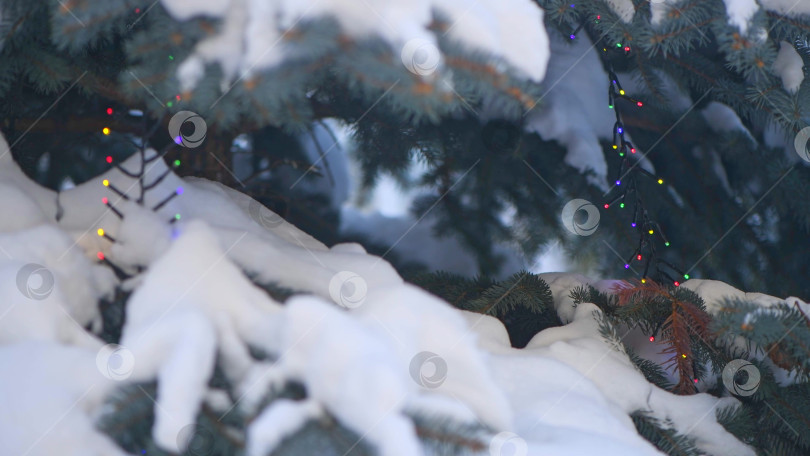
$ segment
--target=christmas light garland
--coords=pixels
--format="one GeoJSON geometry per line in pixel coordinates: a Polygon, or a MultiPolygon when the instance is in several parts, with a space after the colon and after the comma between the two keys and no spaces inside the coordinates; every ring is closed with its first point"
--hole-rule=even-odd
{"type": "MultiPolygon", "coordinates": [[[[680,279],[675,279],[662,266],[674,271],[685,280],[690,276],[660,257],[656,248],[656,241],[659,237],[666,248],[671,244],[658,222],[651,218],[645,206],[638,187],[638,177],[642,176],[651,179],[660,185],[664,185],[664,179],[654,175],[639,165],[637,161],[631,164],[630,157],[636,156],[638,161],[637,150],[625,136],[627,132],[619,112],[615,107],[616,99],[624,99],[641,108],[645,105],[642,101],[630,97],[622,87],[618,77],[612,67],[608,71],[610,81],[608,90],[609,108],[614,109],[616,119],[613,129],[613,141],[612,148],[619,157],[619,164],[614,188],[609,192],[617,194],[603,205],[607,209],[618,203],[621,210],[631,203],[633,207],[632,227],[639,231],[639,242],[632,254],[625,261],[624,268],[629,269],[634,260],[644,262],[644,269],[641,275],[641,282],[646,283],[652,265],[661,276],[666,278],[677,287],[680,283],[680,279]]],[[[616,48],[623,50],[626,55],[631,51],[630,47],[616,42],[616,48]]],[[[610,47],[604,46],[602,51],[607,53],[610,47]]]]}
{"type": "MultiPolygon", "coordinates": [[[[609,70],[608,107],[614,110],[616,119],[613,128],[612,150],[616,152],[619,158],[619,163],[615,185],[607,194],[615,194],[603,204],[605,210],[617,204],[621,210],[632,204],[633,212],[631,227],[639,232],[639,242],[632,254],[627,257],[623,268],[630,269],[633,261],[644,262],[644,268],[640,278],[642,284],[646,283],[651,266],[659,274],[669,280],[676,287],[680,285],[680,279],[675,279],[666,269],[674,271],[686,281],[690,276],[660,257],[656,247],[656,241],[659,237],[668,248],[671,244],[658,222],[651,218],[645,206],[638,187],[638,177],[643,176],[651,179],[659,185],[664,185],[664,179],[651,173],[639,165],[638,151],[631,142],[626,139],[626,130],[619,112],[616,108],[616,100],[621,99],[629,101],[639,108],[644,108],[644,101],[633,98],[627,94],[613,68],[608,61],[609,70]],[[629,158],[634,156],[637,161],[632,164],[629,158]]],[[[621,42],[609,42],[604,36],[595,42],[601,47],[604,54],[621,52],[627,57],[633,50],[630,46],[621,42]]],[[[595,14],[592,19],[583,19],[571,32],[568,37],[574,41],[579,33],[591,21],[595,24],[599,24],[602,18],[601,14],[595,14]]],[[[574,10],[577,4],[571,3],[569,8],[574,10]]]]}
{"type": "MultiPolygon", "coordinates": [[[[145,147],[139,147],[140,161],[140,169],[136,172],[131,171],[121,165],[110,155],[105,157],[105,162],[126,176],[138,181],[140,193],[135,202],[141,206],[145,206],[145,197],[147,192],[157,187],[175,169],[181,165],[181,161],[177,159],[172,162],[172,167],[169,167],[151,182],[146,183],[145,179],[149,164],[162,159],[174,145],[173,141],[164,150],[149,157],[146,156],[146,151],[145,147]]],[[[184,190],[182,186],[178,186],[174,191],[151,208],[152,211],[157,212],[173,199],[178,196],[183,194],[184,190]]],[[[102,179],[102,185],[126,201],[133,201],[128,194],[117,187],[108,179],[102,179]]],[[[125,272],[106,258],[102,251],[98,251],[96,255],[98,260],[108,265],[115,270],[118,275],[128,276],[125,272]]],[[[103,196],[101,202],[121,220],[125,218],[124,214],[112,204],[108,196],[103,196]]],[[[114,244],[117,240],[107,233],[103,227],[98,227],[96,234],[114,244]]],[[[180,220],[182,215],[175,213],[167,222],[172,224],[180,220]]],[[[102,131],[103,135],[108,135],[112,132],[108,127],[104,127],[102,131]]],[[[113,108],[109,107],[105,110],[108,115],[113,115],[113,108]]],[[[151,137],[155,130],[155,126],[147,137],[151,137]]],[[[147,141],[142,138],[142,145],[147,141]]]]}

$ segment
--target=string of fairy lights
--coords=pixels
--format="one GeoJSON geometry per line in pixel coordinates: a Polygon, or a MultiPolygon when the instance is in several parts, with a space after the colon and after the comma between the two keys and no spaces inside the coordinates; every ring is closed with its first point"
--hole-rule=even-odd
{"type": "MultiPolygon", "coordinates": [[[[633,104],[637,108],[644,108],[644,102],[628,95],[610,63],[609,68],[608,107],[615,112],[615,120],[613,131],[612,150],[618,157],[617,177],[606,201],[603,206],[606,210],[617,205],[621,209],[632,207],[633,213],[630,226],[638,232],[639,240],[632,254],[625,259],[624,268],[629,270],[634,262],[640,262],[644,265],[640,280],[645,284],[650,276],[651,269],[677,287],[681,285],[681,280],[688,280],[690,276],[677,267],[662,258],[657,245],[658,241],[663,242],[664,247],[671,247],[670,242],[659,223],[653,219],[645,206],[639,187],[639,178],[647,178],[660,185],[664,185],[664,179],[649,172],[640,165],[638,151],[626,136],[627,132],[620,113],[616,106],[616,102],[621,99],[633,104]],[[677,280],[671,273],[677,274],[677,280]]],[[[620,53],[627,57],[632,51],[631,46],[621,42],[610,42],[604,35],[597,43],[605,55],[620,53]]],[[[579,32],[590,22],[597,24],[603,19],[599,13],[589,19],[584,20],[570,33],[569,38],[575,40],[579,32]]],[[[576,9],[576,4],[570,4],[570,9],[576,9]]]]}
{"type": "MultiPolygon", "coordinates": [[[[616,107],[617,100],[624,100],[640,109],[644,107],[644,102],[631,97],[623,87],[609,59],[610,54],[622,53],[625,58],[634,50],[628,44],[620,42],[611,42],[603,35],[595,44],[601,48],[607,64],[609,81],[608,94],[608,107],[614,111],[615,119],[611,149],[618,157],[617,177],[614,182],[615,186],[606,194],[608,198],[604,205],[605,211],[616,206],[621,210],[632,207],[632,218],[629,226],[638,233],[639,241],[631,255],[626,258],[623,268],[630,269],[633,262],[641,262],[644,266],[640,280],[642,284],[647,283],[652,268],[676,287],[680,286],[680,276],[686,281],[691,277],[661,257],[657,245],[663,242],[664,247],[670,247],[671,243],[658,222],[652,218],[644,203],[639,186],[640,179],[650,179],[659,185],[664,185],[664,179],[651,173],[642,167],[640,163],[641,155],[627,137],[627,131],[619,111],[616,107]],[[675,279],[669,272],[676,272],[679,278],[675,279]]],[[[570,33],[569,38],[575,41],[579,32],[589,23],[598,24],[602,19],[601,14],[594,14],[584,20],[570,33]]],[[[666,322],[660,320],[649,336],[650,343],[658,343],[656,337],[666,322]]],[[[695,385],[700,381],[693,373],[698,371],[695,358],[691,359],[692,371],[691,378],[695,385]]],[[[675,356],[685,359],[689,356],[685,352],[675,356]]],[[[576,9],[576,4],[570,4],[570,9],[576,9]]],[[[664,335],[664,339],[670,336],[664,335]]]]}
{"type": "MultiPolygon", "coordinates": [[[[665,247],[670,247],[671,243],[659,223],[653,219],[645,206],[639,187],[639,178],[647,178],[660,185],[664,185],[664,179],[651,173],[639,164],[638,151],[626,136],[627,132],[618,109],[614,107],[617,99],[625,99],[640,108],[644,107],[643,102],[630,97],[622,87],[618,77],[612,67],[608,71],[610,82],[608,90],[609,98],[609,107],[614,111],[616,120],[614,124],[612,150],[619,156],[615,186],[608,195],[614,195],[603,205],[606,210],[617,204],[620,210],[632,205],[633,213],[630,226],[639,233],[639,241],[632,254],[627,257],[623,268],[629,269],[634,261],[642,262],[644,267],[640,282],[646,283],[651,267],[662,276],[667,278],[676,287],[680,285],[680,280],[673,277],[669,271],[673,271],[685,279],[690,279],[688,275],[659,255],[656,241],[661,241],[665,247]],[[637,162],[630,162],[633,157],[637,162]]],[[[617,43],[617,48],[621,48],[626,53],[630,53],[630,48],[617,43]]]]}
{"type": "MultiPolygon", "coordinates": [[[[132,201],[142,206],[146,207],[146,196],[147,192],[154,189],[159,185],[176,169],[180,167],[181,161],[177,159],[150,183],[145,181],[146,176],[153,163],[164,158],[169,151],[168,147],[160,152],[155,152],[152,156],[147,156],[146,149],[141,145],[138,150],[140,157],[140,170],[132,171],[124,167],[115,160],[112,155],[105,156],[105,161],[122,174],[137,181],[139,188],[138,197],[130,196],[128,191],[123,191],[106,178],[101,182],[104,187],[119,197],[119,200],[132,201]]],[[[167,196],[151,207],[152,211],[157,212],[176,197],[182,195],[184,191],[183,186],[179,186],[167,196]]],[[[105,196],[101,200],[102,204],[121,220],[125,218],[124,214],[114,206],[109,197],[105,196]]],[[[117,240],[107,232],[103,227],[99,227],[96,232],[98,236],[114,244],[117,240]]],[[[119,268],[111,262],[100,249],[96,255],[99,260],[109,265],[121,273],[119,268]]],[[[178,222],[181,218],[181,213],[175,213],[167,222],[171,224],[178,222]]],[[[108,137],[112,132],[109,127],[104,127],[101,133],[108,137]]],[[[106,109],[107,116],[113,116],[114,110],[110,107],[106,109]]]]}

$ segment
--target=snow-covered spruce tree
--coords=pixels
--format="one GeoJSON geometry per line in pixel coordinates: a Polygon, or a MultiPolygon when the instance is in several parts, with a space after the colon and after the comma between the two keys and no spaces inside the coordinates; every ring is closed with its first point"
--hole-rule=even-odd
{"type": "Polygon", "coordinates": [[[719,277],[743,288],[808,296],[808,258],[807,45],[809,7],[788,1],[595,1],[269,2],[164,0],[149,4],[82,0],[34,2],[0,1],[0,127],[9,141],[0,143],[0,210],[1,269],[0,364],[15,367],[0,379],[0,454],[527,454],[806,454],[810,445],[806,416],[810,334],[807,304],[799,298],[776,299],[689,276],[719,277]],[[366,187],[387,173],[406,183],[415,159],[425,165],[414,183],[427,194],[413,207],[420,222],[430,212],[438,232],[453,235],[476,255],[479,271],[491,276],[503,268],[498,243],[516,243],[531,256],[549,239],[559,238],[586,263],[642,279],[635,285],[568,275],[519,273],[504,280],[435,275],[413,279],[461,310],[402,281],[387,260],[409,273],[419,268],[396,258],[395,241],[368,246],[386,259],[369,255],[338,229],[340,140],[329,135],[335,125],[350,126],[366,187]],[[590,215],[585,222],[573,217],[581,208],[590,215]]]}
{"type": "MultiPolygon", "coordinates": [[[[355,157],[362,164],[364,185],[389,173],[421,195],[413,208],[415,221],[424,216],[436,232],[451,236],[475,255],[478,273],[506,277],[522,266],[503,255],[502,243],[519,246],[529,258],[548,242],[559,238],[572,258],[613,275],[675,282],[682,273],[725,280],[736,286],[782,295],[810,293],[806,279],[810,188],[806,143],[809,105],[805,67],[808,57],[808,6],[787,0],[703,1],[648,0],[516,1],[469,5],[458,1],[356,4],[338,1],[258,6],[242,1],[161,1],[151,6],[132,1],[4,2],[2,12],[0,91],[4,98],[2,127],[24,169],[55,189],[67,178],[79,183],[103,171],[105,155],[123,158],[133,149],[124,136],[144,138],[159,151],[172,140],[165,134],[171,117],[181,109],[198,113],[207,125],[204,149],[169,150],[169,159],[181,158],[180,174],[205,176],[236,186],[327,243],[364,238],[378,255],[390,250],[397,238],[362,235],[362,221],[340,217],[344,152],[328,134],[338,123],[352,127],[355,157]],[[563,206],[573,199],[584,199],[602,212],[594,236],[571,236],[558,221],[563,206]],[[645,244],[658,249],[640,262],[627,261],[648,232],[636,204],[641,199],[649,221],[658,223],[670,246],[655,232],[645,244]],[[636,154],[612,148],[618,119],[636,154]],[[621,197],[642,170],[634,191],[621,197]],[[413,174],[413,162],[420,161],[422,173],[413,174]]],[[[420,269],[414,251],[399,244],[386,256],[405,272],[420,269]]]]}

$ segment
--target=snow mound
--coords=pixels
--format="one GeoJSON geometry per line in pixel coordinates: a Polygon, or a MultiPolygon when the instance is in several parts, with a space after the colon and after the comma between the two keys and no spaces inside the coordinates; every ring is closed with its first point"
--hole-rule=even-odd
{"type": "Polygon", "coordinates": [[[3,405],[3,411],[0,415],[0,454],[7,455],[48,456],[56,454],[75,456],[126,456],[124,452],[107,437],[97,431],[91,417],[100,407],[113,382],[102,376],[96,367],[96,353],[85,349],[42,342],[26,342],[8,346],[0,346],[0,366],[14,366],[14,375],[0,375],[0,401],[3,405]]]}
{"type": "MultiPolygon", "coordinates": [[[[718,425],[713,411],[736,404],[736,399],[699,394],[679,397],[650,384],[623,353],[601,338],[598,325],[599,309],[591,303],[575,304],[568,295],[573,288],[587,284],[608,291],[616,281],[598,281],[576,274],[541,274],[553,293],[555,308],[564,325],[539,332],[523,350],[512,349],[503,326],[494,318],[461,311],[404,281],[386,261],[368,254],[356,243],[326,247],[239,193],[200,179],[182,179],[170,173],[143,200],[149,209],[176,191],[177,195],[156,211],[145,210],[134,203],[141,193],[137,183],[116,169],[60,195],[64,216],[58,223],[31,182],[8,167],[0,177],[0,185],[33,196],[27,203],[33,225],[20,224],[0,237],[0,320],[0,364],[18,366],[16,375],[0,376],[0,398],[5,408],[0,420],[0,454],[124,454],[92,426],[100,405],[116,383],[159,380],[153,436],[159,447],[176,452],[183,450],[179,433],[194,420],[203,400],[213,401],[224,414],[237,407],[254,416],[247,433],[246,452],[252,455],[265,454],[309,420],[328,414],[366,439],[384,455],[419,455],[422,451],[411,415],[450,417],[457,422],[478,423],[492,433],[491,449],[512,445],[531,454],[626,456],[661,454],[636,432],[629,415],[641,411],[672,423],[676,430],[691,437],[708,454],[753,455],[752,451],[718,425]],[[104,346],[83,328],[97,318],[96,304],[116,283],[108,267],[88,260],[99,250],[136,274],[124,285],[132,289],[120,346],[104,346]],[[304,401],[275,400],[262,410],[263,400],[291,379],[305,385],[308,396],[304,401]],[[238,397],[232,398],[210,392],[208,384],[217,359],[238,397]],[[249,279],[302,292],[281,305],[249,279]],[[250,346],[266,351],[270,360],[257,360],[248,352],[250,346]],[[122,220],[100,201],[105,196],[122,212],[122,220]],[[32,278],[18,283],[17,276],[23,269],[32,278]],[[116,242],[95,234],[102,227],[116,242]],[[130,203],[111,190],[112,185],[130,199],[130,203]],[[123,363],[111,367],[112,356],[123,363]]],[[[721,282],[692,279],[681,285],[702,295],[710,312],[717,312],[731,296],[754,301],[765,309],[785,300],[757,293],[745,293],[721,282]]],[[[147,174],[147,181],[169,169],[158,159],[147,174]]],[[[139,166],[137,155],[121,166],[139,166]]],[[[805,311],[810,309],[803,301],[789,297],[805,311]]]]}
{"type": "Polygon", "coordinates": [[[0,289],[0,343],[23,340],[46,340],[81,343],[89,343],[84,326],[98,322],[99,314],[95,303],[101,298],[111,294],[116,281],[114,275],[108,269],[92,264],[65,233],[52,225],[41,225],[30,229],[9,233],[0,233],[0,279],[4,285],[0,289]]]}
{"type": "Polygon", "coordinates": [[[185,449],[178,448],[180,431],[188,425],[194,423],[213,371],[217,348],[228,368],[229,380],[239,383],[252,362],[246,344],[250,342],[259,347],[266,345],[266,338],[272,328],[271,317],[280,307],[253,284],[229,260],[213,231],[202,221],[191,221],[183,230],[177,240],[162,257],[151,265],[142,283],[133,293],[127,306],[126,322],[120,344],[131,352],[134,360],[133,381],[158,379],[158,399],[153,435],[158,445],[174,451],[185,449]]]}

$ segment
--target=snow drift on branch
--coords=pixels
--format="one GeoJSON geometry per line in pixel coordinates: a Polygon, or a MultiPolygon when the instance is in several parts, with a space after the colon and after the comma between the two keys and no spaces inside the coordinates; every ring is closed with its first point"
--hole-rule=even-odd
{"type": "Polygon", "coordinates": [[[184,90],[192,88],[202,76],[205,63],[220,63],[227,83],[238,76],[242,78],[250,73],[278,65],[288,58],[283,42],[287,33],[303,20],[334,16],[346,34],[359,38],[371,36],[381,37],[390,44],[395,55],[399,56],[406,44],[419,42],[438,50],[437,37],[428,28],[436,12],[448,19],[447,36],[473,50],[485,52],[503,59],[535,82],[543,79],[549,54],[547,34],[543,26],[543,11],[531,0],[482,0],[475,2],[460,0],[334,0],[288,1],[276,0],[258,1],[236,0],[162,0],[164,7],[179,21],[202,15],[222,18],[223,24],[220,33],[199,43],[194,52],[180,67],[179,75],[184,90]]]}

